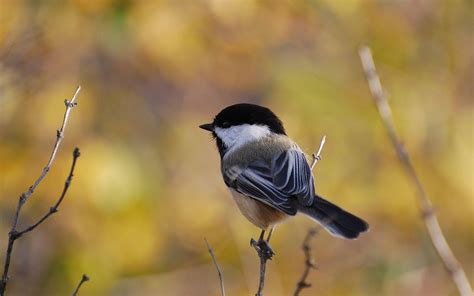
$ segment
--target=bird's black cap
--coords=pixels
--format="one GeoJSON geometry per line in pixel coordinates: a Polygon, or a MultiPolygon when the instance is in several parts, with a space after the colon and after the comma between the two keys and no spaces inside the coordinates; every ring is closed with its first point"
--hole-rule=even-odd
{"type": "Polygon", "coordinates": [[[222,110],[214,119],[213,123],[200,125],[200,128],[211,131],[216,127],[227,128],[233,126],[245,124],[267,125],[271,131],[278,134],[286,134],[281,120],[268,108],[253,104],[243,103],[239,104],[231,105],[222,110]]]}

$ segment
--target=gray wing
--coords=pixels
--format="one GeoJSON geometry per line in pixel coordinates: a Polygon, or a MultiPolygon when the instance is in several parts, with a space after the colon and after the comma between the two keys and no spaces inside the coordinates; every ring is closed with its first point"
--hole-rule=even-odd
{"type": "Polygon", "coordinates": [[[313,179],[311,169],[303,152],[298,149],[290,149],[278,155],[279,156],[272,160],[271,168],[272,172],[274,185],[281,190],[289,195],[296,196],[302,205],[309,206],[313,204],[315,192],[313,179]]]}
{"type": "Polygon", "coordinates": [[[269,163],[262,161],[256,162],[244,168],[237,167],[233,167],[227,170],[224,174],[224,179],[227,185],[248,196],[252,197],[289,215],[295,215],[297,210],[292,199],[296,197],[301,204],[306,205],[311,205],[314,199],[314,188],[311,171],[304,155],[301,151],[295,149],[291,149],[282,153],[276,157],[269,163]]]}

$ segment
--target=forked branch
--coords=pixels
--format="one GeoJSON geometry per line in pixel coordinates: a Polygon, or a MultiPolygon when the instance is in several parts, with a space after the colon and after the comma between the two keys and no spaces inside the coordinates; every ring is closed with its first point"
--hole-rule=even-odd
{"type": "Polygon", "coordinates": [[[78,157],[80,156],[80,152],[79,148],[75,148],[73,152],[73,159],[69,174],[65,182],[63,190],[60,196],[54,205],[49,209],[47,213],[42,216],[37,222],[27,227],[23,230],[16,232],[15,236],[18,238],[27,233],[33,230],[41,224],[48,218],[52,215],[56,213],[66,194],[70,186],[78,157]]]}
{"type": "Polygon", "coordinates": [[[50,216],[56,212],[64,197],[70,185],[72,178],[76,162],[80,154],[78,148],[75,149],[73,155],[73,161],[69,175],[67,178],[63,191],[55,205],[49,209],[47,213],[35,223],[21,231],[17,230],[21,209],[50,170],[63,139],[69,115],[73,107],[77,106],[76,99],[81,89],[79,85],[71,100],[65,100],[65,108],[66,108],[61,126],[56,133],[56,140],[47,164],[43,169],[40,175],[30,187],[25,192],[20,195],[14,216],[11,229],[8,235],[8,241],[2,277],[0,283],[0,296],[4,296],[9,277],[8,277],[11,258],[15,241],[23,235],[33,230],[42,223],[50,216]]]}

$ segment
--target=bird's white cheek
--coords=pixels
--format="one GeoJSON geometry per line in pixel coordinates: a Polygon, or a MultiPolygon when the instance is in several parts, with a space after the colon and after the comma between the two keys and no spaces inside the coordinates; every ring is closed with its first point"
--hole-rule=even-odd
{"type": "Polygon", "coordinates": [[[249,142],[257,140],[266,136],[270,134],[270,130],[267,126],[253,125],[245,124],[243,125],[234,126],[227,128],[220,128],[218,127],[214,130],[217,135],[223,142],[228,149],[233,149],[249,142]]]}
{"type": "Polygon", "coordinates": [[[239,136],[238,133],[240,132],[233,127],[229,128],[220,128],[218,127],[214,129],[214,130],[217,135],[223,142],[227,148],[229,148],[233,146],[237,140],[239,136]]]}

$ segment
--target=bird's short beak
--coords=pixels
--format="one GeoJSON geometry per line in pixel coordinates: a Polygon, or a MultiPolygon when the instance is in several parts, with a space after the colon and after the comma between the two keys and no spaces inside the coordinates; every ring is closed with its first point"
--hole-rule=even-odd
{"type": "Polygon", "coordinates": [[[214,129],[214,127],[212,123],[207,123],[209,124],[203,124],[199,126],[200,128],[205,130],[210,131],[212,132],[214,129]]]}

